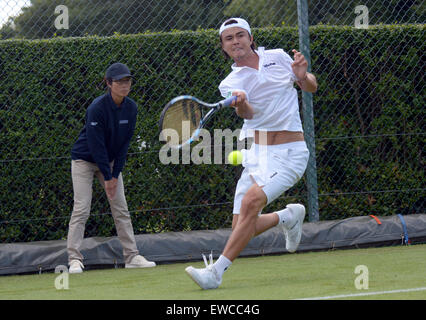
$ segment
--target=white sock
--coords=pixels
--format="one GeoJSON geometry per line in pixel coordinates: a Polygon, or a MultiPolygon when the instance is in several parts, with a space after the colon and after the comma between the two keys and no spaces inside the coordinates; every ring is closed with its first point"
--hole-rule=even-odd
{"type": "Polygon", "coordinates": [[[292,219],[292,212],[287,208],[276,212],[279,218],[279,223],[277,224],[282,224],[286,227],[288,227],[291,225],[292,219]]]}
{"type": "Polygon", "coordinates": [[[213,265],[217,272],[220,277],[222,277],[223,274],[228,268],[232,263],[229,259],[222,255],[220,255],[220,256],[217,260],[213,265]]]}

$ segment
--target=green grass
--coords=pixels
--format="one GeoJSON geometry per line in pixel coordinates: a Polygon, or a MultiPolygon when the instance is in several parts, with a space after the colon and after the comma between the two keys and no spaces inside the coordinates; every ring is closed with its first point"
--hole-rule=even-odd
{"type": "MultiPolygon", "coordinates": [[[[184,271],[185,267],[189,265],[201,267],[205,264],[201,261],[190,263],[164,264],[150,269],[112,269],[90,270],[80,274],[69,275],[69,290],[56,290],[54,283],[58,274],[52,273],[0,277],[0,299],[50,299],[109,299],[202,300],[239,300],[271,300],[294,299],[310,297],[318,297],[413,288],[426,287],[426,245],[388,247],[288,254],[237,259],[225,274],[221,286],[215,290],[200,290],[184,271]],[[354,283],[356,276],[354,268],[359,265],[368,266],[369,278],[369,290],[356,290],[354,283]]],[[[346,298],[347,299],[426,299],[426,290],[416,292],[398,293],[346,298]]]]}

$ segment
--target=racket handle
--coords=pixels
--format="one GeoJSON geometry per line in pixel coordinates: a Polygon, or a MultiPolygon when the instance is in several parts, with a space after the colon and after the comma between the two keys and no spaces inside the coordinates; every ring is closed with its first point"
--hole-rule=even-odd
{"type": "Polygon", "coordinates": [[[221,101],[220,103],[221,107],[227,107],[231,105],[233,101],[236,101],[237,100],[237,96],[232,96],[226,99],[221,101]]]}

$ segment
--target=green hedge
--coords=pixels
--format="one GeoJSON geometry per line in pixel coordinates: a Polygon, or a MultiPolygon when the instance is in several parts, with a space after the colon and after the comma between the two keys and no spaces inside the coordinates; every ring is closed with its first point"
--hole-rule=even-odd
{"type": "MultiPolygon", "coordinates": [[[[135,233],[211,229],[230,226],[234,187],[241,168],[227,165],[162,165],[158,158],[159,148],[157,124],[163,105],[176,95],[191,94],[209,102],[220,99],[217,86],[230,70],[230,62],[224,62],[218,43],[217,31],[206,30],[195,32],[180,32],[115,36],[106,38],[96,37],[41,40],[0,40],[0,142],[0,189],[0,241],[5,242],[62,239],[66,237],[73,197],[70,170],[70,150],[83,124],[86,109],[94,98],[105,92],[101,82],[105,70],[112,62],[121,61],[129,65],[137,79],[130,95],[139,104],[139,114],[135,136],[130,148],[127,164],[123,172],[129,209],[132,213],[135,233]],[[139,148],[143,140],[147,148],[139,148]]],[[[379,26],[364,30],[342,27],[319,26],[310,28],[312,68],[318,79],[319,89],[314,98],[320,214],[320,219],[335,219],[366,214],[387,215],[398,213],[413,213],[424,209],[424,164],[422,156],[424,117],[424,26],[420,25],[379,26]]],[[[106,199],[96,182],[92,210],[87,226],[86,236],[111,236],[115,231],[106,199]]],[[[253,30],[258,45],[266,44],[268,48],[280,47],[287,51],[298,47],[298,29],[284,27],[253,30]]],[[[305,178],[292,190],[268,207],[266,211],[279,209],[292,200],[306,203],[305,178]]],[[[242,122],[230,110],[226,110],[210,123],[210,128],[239,128],[242,122]]]]}

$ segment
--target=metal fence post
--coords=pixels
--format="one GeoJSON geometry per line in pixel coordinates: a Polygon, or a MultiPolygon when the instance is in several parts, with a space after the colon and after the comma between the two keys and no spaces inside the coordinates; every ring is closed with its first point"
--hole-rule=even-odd
{"type": "MultiPolygon", "coordinates": [[[[303,114],[305,137],[308,148],[310,152],[310,156],[306,172],[307,180],[308,204],[309,221],[319,221],[318,198],[317,175],[316,163],[315,144],[315,133],[313,109],[313,104],[312,93],[302,91],[303,114]]],[[[309,34],[308,7],[307,0],[297,0],[298,21],[299,39],[300,52],[303,54],[308,62],[308,72],[311,71],[310,46],[309,39],[309,34]]]]}

